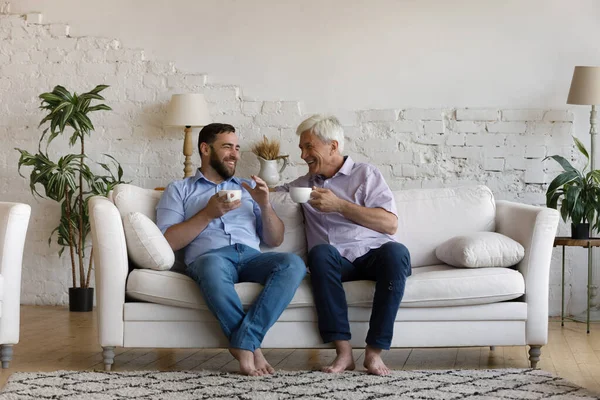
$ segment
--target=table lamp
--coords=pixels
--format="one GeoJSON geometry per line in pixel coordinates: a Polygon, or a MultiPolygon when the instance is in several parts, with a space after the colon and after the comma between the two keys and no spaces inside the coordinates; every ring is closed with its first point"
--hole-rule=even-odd
{"type": "Polygon", "coordinates": [[[185,135],[183,149],[183,153],[185,157],[184,166],[184,179],[194,175],[192,165],[191,157],[193,153],[192,127],[203,127],[210,123],[210,117],[205,99],[203,94],[173,94],[168,107],[167,114],[164,126],[184,127],[185,135]]]}
{"type": "Polygon", "coordinates": [[[595,170],[595,152],[597,132],[596,118],[597,114],[595,105],[600,104],[600,67],[580,66],[575,66],[567,102],[567,104],[582,105],[591,105],[590,125],[591,145],[590,160],[591,158],[591,170],[595,170]]]}

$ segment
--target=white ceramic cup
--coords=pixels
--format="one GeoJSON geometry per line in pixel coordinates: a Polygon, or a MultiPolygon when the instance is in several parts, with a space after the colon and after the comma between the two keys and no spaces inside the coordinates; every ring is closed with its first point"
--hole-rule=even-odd
{"type": "Polygon", "coordinates": [[[312,190],[312,188],[308,187],[291,187],[290,190],[290,196],[293,201],[297,203],[305,203],[309,201],[312,190]]]}
{"type": "Polygon", "coordinates": [[[221,190],[217,193],[219,197],[226,196],[226,198],[225,202],[232,202],[238,200],[240,200],[242,195],[242,191],[240,190],[221,190]]]}

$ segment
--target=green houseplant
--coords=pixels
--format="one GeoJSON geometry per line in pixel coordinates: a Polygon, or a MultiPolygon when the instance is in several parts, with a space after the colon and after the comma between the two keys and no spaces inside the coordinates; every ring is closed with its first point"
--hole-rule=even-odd
{"type": "Polygon", "coordinates": [[[594,231],[600,230],[600,170],[591,170],[586,172],[590,163],[590,157],[584,145],[577,138],[573,137],[577,148],[587,161],[582,169],[578,170],[572,166],[570,162],[560,155],[547,156],[544,160],[551,158],[558,162],[564,171],[553,180],[548,187],[546,195],[547,207],[558,209],[560,199],[560,212],[563,220],[571,219],[572,225],[572,239],[585,239],[589,238],[590,225],[594,231]]]}
{"type": "Polygon", "coordinates": [[[57,242],[60,246],[59,255],[68,247],[72,271],[72,286],[69,290],[69,307],[71,311],[91,311],[93,303],[93,288],[89,288],[92,266],[92,255],[90,249],[88,269],[84,263],[87,236],[90,231],[87,202],[91,195],[106,195],[118,183],[122,182],[123,171],[119,163],[112,157],[108,155],[111,165],[104,163],[97,163],[104,174],[95,174],[87,163],[89,159],[85,152],[85,139],[95,129],[88,115],[93,111],[112,110],[105,104],[90,105],[93,100],[105,100],[99,93],[109,86],[99,85],[92,90],[84,94],[71,93],[62,86],[55,86],[52,92],[39,94],[41,101],[40,108],[48,112],[38,126],[49,123],[49,127],[44,129],[38,144],[38,151],[35,155],[17,148],[20,153],[18,168],[21,177],[21,167],[32,167],[29,179],[31,191],[35,195],[48,198],[58,202],[61,208],[60,224],[52,231],[49,242],[56,233],[57,242]],[[81,145],[79,153],[62,155],[55,163],[48,154],[48,147],[57,136],[63,134],[68,127],[73,131],[69,139],[69,146],[81,145]],[[38,184],[44,188],[44,195],[38,191],[38,184]],[[42,148],[44,140],[46,145],[42,148]]]}

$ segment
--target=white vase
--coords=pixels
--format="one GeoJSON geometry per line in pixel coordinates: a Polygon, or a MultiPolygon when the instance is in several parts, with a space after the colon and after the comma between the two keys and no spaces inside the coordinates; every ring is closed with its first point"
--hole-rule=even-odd
{"type": "Polygon", "coordinates": [[[260,170],[258,176],[266,182],[269,187],[275,187],[280,180],[280,175],[284,170],[288,164],[287,157],[280,158],[275,160],[267,160],[259,156],[257,156],[260,163],[260,170]]]}

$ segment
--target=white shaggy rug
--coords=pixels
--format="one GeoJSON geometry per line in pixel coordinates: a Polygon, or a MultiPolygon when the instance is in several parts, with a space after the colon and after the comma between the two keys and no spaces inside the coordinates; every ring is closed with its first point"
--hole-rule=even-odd
{"type": "Polygon", "coordinates": [[[382,399],[392,400],[399,399],[468,399],[472,400],[497,399],[600,399],[597,395],[544,371],[527,369],[497,369],[493,370],[459,370],[395,371],[387,377],[372,376],[362,372],[351,372],[335,375],[312,371],[278,371],[274,376],[253,378],[229,373],[201,371],[162,372],[152,371],[120,372],[97,372],[61,371],[49,373],[14,373],[0,394],[0,399],[216,399],[228,400],[317,399],[361,400],[382,399]]]}

